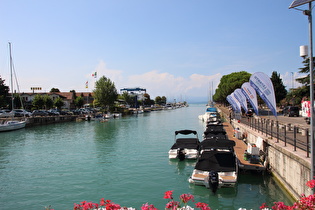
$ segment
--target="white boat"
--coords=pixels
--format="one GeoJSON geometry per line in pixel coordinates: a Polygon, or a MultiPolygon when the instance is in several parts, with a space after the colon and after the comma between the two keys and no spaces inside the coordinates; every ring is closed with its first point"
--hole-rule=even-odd
{"type": "MultiPolygon", "coordinates": [[[[8,131],[17,130],[25,127],[26,125],[26,121],[24,120],[14,120],[12,116],[12,119],[7,121],[5,121],[1,124],[0,125],[0,132],[4,131],[8,131]]],[[[11,92],[12,96],[11,99],[12,111],[14,107],[13,90],[13,76],[12,69],[13,65],[11,51],[11,43],[9,43],[10,58],[10,62],[11,80],[11,92]]]]}
{"type": "Polygon", "coordinates": [[[207,108],[205,114],[201,115],[198,116],[199,119],[205,122],[207,122],[210,117],[216,117],[218,120],[219,116],[217,110],[215,107],[211,107],[207,106],[207,108]]]}
{"type": "Polygon", "coordinates": [[[197,159],[199,155],[200,147],[200,142],[198,138],[197,132],[192,130],[178,130],[180,131],[175,131],[175,142],[172,146],[168,153],[169,155],[169,159],[177,159],[181,160],[188,159],[197,159]],[[185,135],[193,135],[192,137],[180,138],[176,138],[178,134],[185,135]]]}
{"type": "Polygon", "coordinates": [[[224,139],[206,139],[201,142],[201,152],[191,176],[188,181],[196,185],[202,185],[211,189],[215,193],[218,188],[227,187],[233,187],[236,185],[238,176],[238,168],[237,159],[234,153],[233,147],[235,146],[235,142],[230,140],[224,139]]]}
{"type": "Polygon", "coordinates": [[[26,123],[26,121],[21,121],[13,120],[9,120],[11,121],[6,121],[2,124],[0,124],[0,132],[4,131],[8,131],[17,130],[25,127],[26,123]]]}

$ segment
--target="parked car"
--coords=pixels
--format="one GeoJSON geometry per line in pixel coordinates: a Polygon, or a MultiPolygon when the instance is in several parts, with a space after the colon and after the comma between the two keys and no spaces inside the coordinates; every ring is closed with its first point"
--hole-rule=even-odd
{"type": "Polygon", "coordinates": [[[23,116],[29,117],[33,114],[23,109],[15,109],[10,112],[14,114],[14,117],[25,117],[23,116]]]}
{"type": "Polygon", "coordinates": [[[57,110],[53,109],[51,109],[47,111],[50,116],[56,116],[60,114],[57,110]]]}
{"type": "Polygon", "coordinates": [[[286,116],[292,117],[294,116],[299,117],[299,107],[293,106],[286,106],[288,107],[284,107],[284,109],[282,111],[283,115],[286,116]]]}
{"type": "Polygon", "coordinates": [[[10,110],[0,110],[0,118],[3,117],[13,117],[14,116],[13,112],[12,114],[10,110]]]}
{"type": "Polygon", "coordinates": [[[49,113],[43,110],[35,110],[32,112],[32,116],[47,116],[48,114],[49,113]]]}

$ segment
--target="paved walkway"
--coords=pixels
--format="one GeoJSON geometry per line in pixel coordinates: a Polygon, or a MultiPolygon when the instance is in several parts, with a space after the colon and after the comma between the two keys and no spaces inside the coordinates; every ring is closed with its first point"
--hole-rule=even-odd
{"type": "MultiPolygon", "coordinates": [[[[261,134],[261,132],[256,131],[252,130],[253,133],[257,133],[254,135],[260,136],[264,139],[268,139],[268,143],[276,144],[289,152],[294,154],[299,157],[308,162],[311,163],[311,157],[307,157],[307,153],[304,151],[298,148],[294,149],[294,146],[287,144],[285,146],[283,142],[276,143],[276,138],[273,138],[273,139],[269,136],[264,135],[266,134],[261,134]]],[[[231,140],[235,140],[236,142],[234,135],[234,129],[232,125],[228,121],[224,123],[227,133],[228,131],[228,136],[231,140]]],[[[227,107],[222,106],[218,106],[218,109],[226,116],[223,116],[227,119],[228,119],[229,113],[229,111],[227,107]]],[[[246,129],[252,129],[248,126],[243,124],[241,125],[247,126],[246,129]]]]}

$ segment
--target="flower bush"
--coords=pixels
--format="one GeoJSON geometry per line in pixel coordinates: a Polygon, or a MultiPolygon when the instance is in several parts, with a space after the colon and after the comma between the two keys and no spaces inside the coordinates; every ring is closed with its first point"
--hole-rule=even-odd
{"type": "MultiPolygon", "coordinates": [[[[302,195],[299,200],[295,202],[292,206],[288,206],[281,202],[274,202],[274,205],[272,207],[268,207],[264,202],[260,207],[260,210],[315,210],[315,194],[313,194],[308,196],[302,195]]],[[[134,208],[121,207],[120,205],[114,203],[110,200],[106,200],[102,198],[99,203],[96,203],[84,201],[79,204],[74,204],[74,210],[137,210],[134,208]]],[[[180,201],[175,201],[173,198],[173,191],[166,191],[163,198],[169,200],[165,207],[165,210],[195,210],[192,207],[187,205],[189,201],[194,202],[194,196],[190,194],[183,194],[179,196],[180,201]]],[[[195,208],[199,208],[201,210],[211,210],[207,203],[195,202],[195,208]]],[[[159,210],[152,204],[147,203],[142,205],[141,210],[159,210]]],[[[314,179],[307,182],[306,185],[312,189],[315,188],[315,179],[314,179]]],[[[54,210],[49,207],[45,210],[54,210]]],[[[239,208],[239,210],[245,210],[247,209],[239,208]]]]}

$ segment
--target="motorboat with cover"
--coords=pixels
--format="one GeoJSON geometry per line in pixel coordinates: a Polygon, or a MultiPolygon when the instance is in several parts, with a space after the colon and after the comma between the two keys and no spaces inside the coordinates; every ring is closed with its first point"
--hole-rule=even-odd
{"type": "Polygon", "coordinates": [[[205,122],[207,122],[210,117],[218,117],[218,113],[217,108],[213,107],[211,107],[207,106],[207,108],[205,114],[201,115],[198,116],[199,119],[205,122]]]}
{"type": "Polygon", "coordinates": [[[199,154],[200,148],[200,143],[197,132],[193,130],[178,130],[180,131],[175,131],[175,142],[172,146],[168,153],[169,155],[169,159],[177,159],[181,160],[188,159],[197,159],[199,154]],[[186,135],[184,136],[191,135],[188,137],[183,138],[182,135],[186,135]],[[177,138],[177,135],[181,135],[181,138],[177,138]]]}
{"type": "Polygon", "coordinates": [[[220,134],[225,135],[226,133],[225,128],[224,130],[223,124],[207,124],[206,128],[204,132],[203,137],[206,138],[211,137],[211,136],[220,134]]]}
{"type": "Polygon", "coordinates": [[[201,142],[201,148],[200,155],[198,159],[192,174],[190,178],[189,177],[189,182],[198,185],[203,185],[211,189],[215,193],[218,188],[225,187],[233,187],[237,184],[238,170],[237,159],[235,155],[233,147],[235,146],[235,142],[227,139],[215,139],[217,140],[210,139],[206,139],[201,142]]]}

